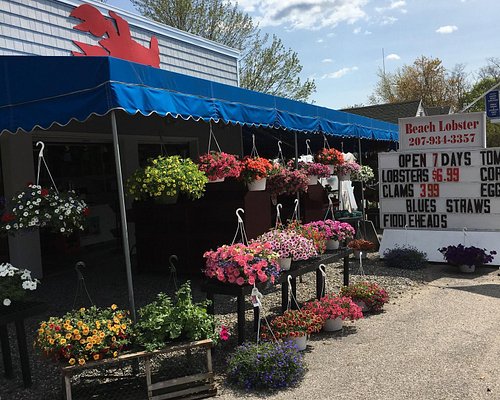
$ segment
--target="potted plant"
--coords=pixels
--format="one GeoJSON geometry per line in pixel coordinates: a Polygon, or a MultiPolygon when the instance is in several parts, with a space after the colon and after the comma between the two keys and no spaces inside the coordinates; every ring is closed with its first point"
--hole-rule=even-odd
{"type": "Polygon", "coordinates": [[[372,312],[380,312],[384,304],[388,302],[389,297],[386,291],[376,283],[372,282],[362,281],[347,286],[343,286],[340,291],[340,295],[350,297],[354,302],[360,306],[363,312],[367,311],[372,312]]]}
{"type": "Polygon", "coordinates": [[[272,284],[279,275],[280,268],[278,262],[279,254],[272,250],[271,244],[267,243],[254,242],[247,245],[239,243],[231,245],[224,245],[220,247],[215,251],[208,251],[203,254],[206,261],[206,266],[203,273],[210,278],[217,278],[220,282],[235,283],[241,286],[245,284],[253,285],[254,283],[270,281],[272,284]]]}
{"type": "Polygon", "coordinates": [[[161,349],[169,342],[176,340],[188,340],[192,341],[206,339],[211,339],[215,342],[229,339],[227,328],[223,327],[216,329],[214,317],[207,312],[208,301],[197,303],[193,301],[189,280],[176,291],[174,302],[164,293],[159,293],[154,301],[146,305],[138,310],[139,318],[133,329],[136,342],[148,351],[161,349]]]}
{"type": "Polygon", "coordinates": [[[315,247],[318,254],[323,254],[326,249],[326,241],[327,239],[326,234],[314,226],[308,224],[304,225],[301,224],[300,221],[291,221],[287,227],[287,229],[295,231],[304,237],[313,241],[315,247]]]}
{"type": "Polygon", "coordinates": [[[358,305],[354,303],[350,297],[342,296],[333,293],[323,297],[320,299],[305,303],[303,308],[308,310],[321,317],[324,321],[323,330],[328,331],[337,331],[342,329],[343,321],[349,319],[352,321],[363,317],[361,309],[358,305]]]}
{"type": "Polygon", "coordinates": [[[22,270],[13,266],[9,263],[2,263],[0,266],[0,308],[5,307],[14,306],[18,303],[26,300],[31,292],[37,289],[37,287],[40,283],[40,281],[31,277],[31,271],[24,269],[22,270]]]}
{"type": "Polygon", "coordinates": [[[0,228],[2,232],[7,233],[14,234],[19,231],[41,228],[46,228],[53,233],[57,233],[67,236],[79,231],[83,231],[85,219],[89,213],[89,209],[84,201],[76,195],[74,191],[59,192],[53,188],[44,188],[39,185],[29,184],[27,190],[17,193],[10,201],[4,211],[0,220],[0,228]]]}
{"type": "Polygon", "coordinates": [[[361,166],[359,170],[352,173],[351,178],[354,181],[364,182],[368,182],[370,181],[374,178],[374,174],[373,170],[370,166],[364,165],[362,166],[361,166]]]}
{"type": "Polygon", "coordinates": [[[209,180],[209,182],[222,182],[227,177],[231,177],[238,178],[241,172],[241,167],[240,162],[234,155],[222,152],[211,151],[211,152],[201,155],[198,162],[198,166],[201,171],[205,173],[209,180]]]}
{"type": "Polygon", "coordinates": [[[473,246],[465,246],[461,244],[455,245],[450,245],[446,247],[439,248],[438,251],[442,253],[445,260],[450,264],[459,266],[460,272],[474,272],[476,267],[487,264],[493,261],[494,257],[497,253],[496,251],[490,251],[473,246]]]}
{"type": "MultiPolygon", "coordinates": [[[[328,178],[331,174],[330,169],[327,165],[320,163],[314,162],[310,162],[298,161],[298,170],[305,172],[308,177],[308,185],[316,185],[319,178],[328,178]]],[[[288,165],[293,167],[293,159],[288,165]]]]}
{"type": "Polygon", "coordinates": [[[279,254],[279,258],[278,260],[281,270],[290,270],[291,261],[304,260],[317,256],[317,252],[312,241],[312,240],[306,238],[294,231],[281,229],[273,229],[256,238],[256,242],[269,243],[273,251],[279,254]]]}
{"type": "Polygon", "coordinates": [[[303,355],[297,351],[296,346],[290,342],[281,342],[267,341],[269,342],[251,343],[245,343],[237,348],[229,358],[227,364],[227,379],[230,384],[246,390],[271,390],[282,389],[296,385],[303,377],[306,371],[306,367],[303,355]]]}
{"type": "Polygon", "coordinates": [[[353,161],[348,161],[350,162],[345,162],[334,166],[334,173],[337,174],[339,180],[350,180],[351,178],[351,174],[358,172],[359,172],[360,168],[361,168],[359,164],[353,161]]]}
{"type": "Polygon", "coordinates": [[[181,193],[194,200],[202,197],[208,180],[204,172],[200,171],[195,163],[189,159],[183,159],[178,156],[160,156],[154,159],[150,159],[146,167],[137,169],[127,181],[127,188],[129,195],[133,196],[135,200],[142,200],[153,199],[161,203],[168,204],[175,203],[179,194],[181,193]]]}
{"type": "Polygon", "coordinates": [[[240,178],[248,185],[248,191],[261,191],[265,190],[266,186],[266,179],[268,175],[272,168],[272,164],[268,159],[257,156],[247,156],[242,159],[240,178]]]}
{"type": "Polygon", "coordinates": [[[383,254],[383,259],[386,266],[394,268],[409,269],[419,269],[425,267],[427,264],[427,254],[423,252],[412,246],[403,246],[401,247],[397,246],[391,249],[386,249],[383,254]]]}
{"type": "Polygon", "coordinates": [[[316,154],[315,159],[318,163],[324,164],[328,166],[330,171],[330,175],[334,173],[334,166],[344,163],[344,157],[343,153],[333,148],[324,148],[316,154]]]}
{"type": "Polygon", "coordinates": [[[121,310],[114,304],[104,309],[94,306],[68,312],[62,317],[52,317],[40,324],[35,342],[35,344],[46,356],[50,357],[56,361],[61,360],[71,365],[77,364],[82,365],[89,361],[113,357],[117,358],[123,348],[131,343],[130,326],[131,322],[126,311],[121,310]]]}
{"type": "Polygon", "coordinates": [[[348,247],[354,250],[354,256],[355,258],[359,258],[361,254],[365,259],[367,256],[367,252],[373,251],[375,249],[375,245],[373,242],[362,239],[354,239],[356,240],[352,240],[348,243],[348,247]]]}
{"type": "Polygon", "coordinates": [[[307,343],[307,336],[315,332],[319,332],[322,328],[324,319],[308,310],[287,310],[280,316],[275,317],[270,323],[271,334],[268,328],[264,326],[262,332],[261,337],[263,340],[272,339],[274,334],[275,339],[278,339],[294,341],[299,351],[305,350],[307,343]]]}
{"type": "Polygon", "coordinates": [[[308,177],[303,171],[297,170],[290,170],[279,165],[275,164],[272,170],[271,170],[267,179],[266,189],[275,200],[278,195],[295,195],[296,193],[307,192],[308,188],[308,177]]]}
{"type": "Polygon", "coordinates": [[[335,250],[340,247],[340,243],[350,239],[354,236],[355,232],[354,228],[349,224],[344,222],[336,221],[329,219],[322,221],[314,221],[305,225],[310,226],[315,228],[326,235],[326,250],[335,250]]]}

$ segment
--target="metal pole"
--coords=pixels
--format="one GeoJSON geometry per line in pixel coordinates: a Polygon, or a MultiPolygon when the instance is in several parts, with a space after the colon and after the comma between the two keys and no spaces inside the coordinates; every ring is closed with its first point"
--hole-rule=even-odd
{"type": "MultiPolygon", "coordinates": [[[[362,208],[362,217],[364,232],[364,236],[366,239],[366,228],[364,222],[366,219],[365,207],[364,188],[364,183],[361,179],[360,184],[361,182],[361,188],[362,208]]],[[[359,164],[361,167],[363,166],[362,157],[361,139],[358,136],[358,142],[359,160],[359,164]]]]}
{"type": "Polygon", "coordinates": [[[115,111],[111,111],[112,132],[115,162],[118,187],[118,191],[121,223],[122,229],[122,241],[125,260],[127,279],[129,303],[132,319],[136,323],[136,315],[133,285],[131,265],[128,232],[126,217],[126,212],[124,190],[119,146],[117,126],[115,111]]]}
{"type": "MultiPolygon", "coordinates": [[[[298,138],[297,131],[294,132],[294,136],[295,156],[295,168],[297,171],[298,167],[298,138]]],[[[300,220],[300,195],[297,191],[296,196],[296,197],[298,200],[299,201],[297,209],[297,220],[300,220]]]]}

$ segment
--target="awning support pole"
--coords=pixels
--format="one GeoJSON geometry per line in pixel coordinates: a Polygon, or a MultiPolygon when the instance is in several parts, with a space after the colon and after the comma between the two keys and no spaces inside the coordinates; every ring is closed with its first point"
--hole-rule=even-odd
{"type": "MultiPolygon", "coordinates": [[[[364,184],[363,180],[360,181],[361,185],[361,189],[362,207],[362,220],[365,221],[366,219],[365,207],[364,188],[364,184]]],[[[359,136],[358,138],[358,142],[359,160],[359,164],[362,168],[363,165],[362,158],[362,153],[361,140],[359,136]]],[[[366,230],[364,233],[366,237],[366,230]]],[[[365,226],[363,221],[363,227],[365,226]]]]}
{"type": "Polygon", "coordinates": [[[127,278],[129,304],[132,320],[136,323],[136,315],[133,285],[131,265],[129,244],[128,231],[126,216],[126,211],[121,162],[117,126],[115,111],[111,111],[112,132],[114,152],[118,191],[121,224],[122,230],[122,242],[124,254],[127,278]]]}
{"type": "MultiPolygon", "coordinates": [[[[297,131],[294,131],[294,136],[295,156],[295,169],[298,170],[298,157],[299,159],[298,152],[298,138],[297,131]]],[[[300,195],[298,191],[296,194],[297,201],[298,199],[299,201],[297,209],[297,220],[300,220],[301,216],[300,215],[300,195]]]]}

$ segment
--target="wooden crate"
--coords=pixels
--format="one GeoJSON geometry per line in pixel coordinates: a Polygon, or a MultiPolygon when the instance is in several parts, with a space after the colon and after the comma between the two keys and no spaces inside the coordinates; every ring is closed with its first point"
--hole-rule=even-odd
{"type": "Polygon", "coordinates": [[[84,365],[65,366],[61,368],[63,384],[63,390],[66,400],[104,399],[109,400],[115,399],[124,400],[146,399],[150,400],[195,399],[210,397],[216,394],[212,364],[211,350],[213,342],[208,339],[195,342],[183,343],[172,345],[156,351],[149,352],[145,351],[125,352],[118,357],[89,362],[84,365]]]}

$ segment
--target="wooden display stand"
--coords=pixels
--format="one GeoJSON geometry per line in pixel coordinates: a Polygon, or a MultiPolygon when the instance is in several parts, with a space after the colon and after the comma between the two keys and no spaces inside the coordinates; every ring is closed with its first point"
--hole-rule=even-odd
{"type": "MultiPolygon", "coordinates": [[[[197,399],[215,396],[217,392],[214,382],[211,351],[213,344],[211,339],[173,345],[157,351],[150,351],[127,352],[117,357],[89,362],[81,366],[79,365],[61,367],[65,400],[87,399],[96,398],[94,393],[84,390],[77,396],[73,393],[78,381],[92,379],[92,377],[108,385],[106,375],[116,379],[115,370],[128,370],[128,383],[122,383],[118,380],[118,386],[125,387],[124,393],[117,394],[117,390],[103,391],[98,398],[112,399],[117,398],[121,400],[140,398],[146,398],[150,400],[177,399],[197,399]],[[196,357],[199,362],[201,353],[205,353],[206,357],[205,372],[194,371],[189,372],[178,367],[178,364],[169,365],[169,373],[178,368],[174,377],[163,379],[158,372],[154,372],[155,366],[161,365],[161,357],[170,355],[173,353],[179,353],[190,359],[196,357]],[[90,373],[90,377],[78,378],[78,375],[86,372],[90,373]],[[196,350],[199,354],[193,354],[196,350]],[[136,382],[130,384],[131,380],[136,382]]],[[[99,386],[94,383],[91,388],[99,386]]]]}

